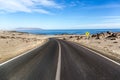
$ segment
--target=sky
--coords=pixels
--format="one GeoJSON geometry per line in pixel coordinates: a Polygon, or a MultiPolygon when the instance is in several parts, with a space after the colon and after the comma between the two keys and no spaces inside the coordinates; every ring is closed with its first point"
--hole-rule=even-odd
{"type": "Polygon", "coordinates": [[[0,0],[0,29],[7,29],[26,28],[34,28],[51,29],[107,29],[120,28],[120,0],[0,0]]]}

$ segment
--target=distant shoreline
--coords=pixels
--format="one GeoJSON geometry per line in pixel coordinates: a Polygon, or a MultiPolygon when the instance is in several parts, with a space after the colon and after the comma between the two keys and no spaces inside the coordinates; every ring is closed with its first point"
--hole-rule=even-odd
{"type": "Polygon", "coordinates": [[[59,30],[55,29],[57,30],[53,29],[55,30],[15,30],[19,32],[23,32],[27,33],[25,32],[33,34],[46,35],[77,35],[81,34],[82,35],[86,33],[86,32],[90,32],[88,33],[93,34],[105,32],[109,31],[114,32],[120,32],[120,29],[67,29],[59,30]]]}

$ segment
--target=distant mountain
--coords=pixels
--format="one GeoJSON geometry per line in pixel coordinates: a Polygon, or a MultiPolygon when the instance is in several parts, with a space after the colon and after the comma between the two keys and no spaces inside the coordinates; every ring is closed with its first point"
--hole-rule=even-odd
{"type": "Polygon", "coordinates": [[[44,29],[38,28],[16,28],[16,30],[42,30],[44,29]]]}

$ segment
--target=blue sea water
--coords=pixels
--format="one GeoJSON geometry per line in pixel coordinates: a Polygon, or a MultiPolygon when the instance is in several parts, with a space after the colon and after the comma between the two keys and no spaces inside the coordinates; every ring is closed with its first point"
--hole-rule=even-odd
{"type": "Polygon", "coordinates": [[[90,32],[90,34],[92,34],[104,32],[108,31],[115,32],[120,32],[120,29],[70,29],[66,30],[16,30],[22,32],[26,32],[34,34],[38,34],[51,35],[64,34],[85,34],[86,32],[90,32]]]}

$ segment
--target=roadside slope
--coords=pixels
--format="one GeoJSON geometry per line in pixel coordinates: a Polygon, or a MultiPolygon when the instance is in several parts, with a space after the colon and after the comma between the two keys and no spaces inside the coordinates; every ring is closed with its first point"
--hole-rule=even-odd
{"type": "Polygon", "coordinates": [[[0,31],[0,63],[1,63],[10,59],[23,53],[30,50],[43,44],[47,41],[47,37],[44,35],[36,35],[25,33],[18,32],[12,31],[0,31]]]}

